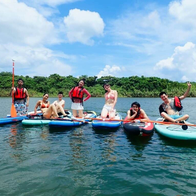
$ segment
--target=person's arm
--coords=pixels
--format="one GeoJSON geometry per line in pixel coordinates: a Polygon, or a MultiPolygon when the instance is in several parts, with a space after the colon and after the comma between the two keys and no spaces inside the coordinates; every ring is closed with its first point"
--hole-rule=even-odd
{"type": "Polygon", "coordinates": [[[162,103],[159,107],[159,111],[161,116],[162,117],[167,120],[171,122],[175,122],[176,121],[169,116],[168,116],[167,112],[163,109],[162,103]]]}
{"type": "Polygon", "coordinates": [[[181,101],[182,100],[185,98],[186,98],[190,91],[191,87],[191,83],[189,81],[187,84],[188,87],[185,93],[183,93],[185,94],[179,97],[181,101]]]}
{"type": "Polygon", "coordinates": [[[69,92],[69,96],[71,100],[72,98],[72,93],[74,89],[73,87],[69,92]]]}
{"type": "Polygon", "coordinates": [[[149,120],[148,116],[147,115],[143,109],[140,109],[141,113],[143,117],[142,119],[149,120]]]}
{"type": "Polygon", "coordinates": [[[113,107],[112,105],[113,109],[114,109],[117,102],[118,94],[116,90],[114,90],[115,99],[114,100],[113,107]]]}
{"type": "Polygon", "coordinates": [[[83,100],[84,102],[87,101],[91,96],[91,94],[85,89],[83,89],[83,92],[88,96],[83,100]]]}
{"type": "Polygon", "coordinates": [[[61,105],[63,109],[65,105],[65,101],[63,100],[62,100],[62,104],[61,105]]]}
{"type": "Polygon", "coordinates": [[[39,100],[36,104],[34,110],[35,115],[37,113],[37,109],[39,106],[41,101],[39,100]]]}
{"type": "Polygon", "coordinates": [[[25,91],[26,97],[27,102],[26,103],[27,108],[29,105],[29,95],[27,89],[23,90],[25,91]]]}
{"type": "Polygon", "coordinates": [[[133,113],[133,114],[132,116],[130,110],[127,111],[127,120],[134,120],[137,114],[137,112],[136,111],[132,109],[133,113]]]}
{"type": "Polygon", "coordinates": [[[14,94],[16,90],[15,87],[12,87],[10,92],[10,96],[14,96],[12,95],[14,94]]]}

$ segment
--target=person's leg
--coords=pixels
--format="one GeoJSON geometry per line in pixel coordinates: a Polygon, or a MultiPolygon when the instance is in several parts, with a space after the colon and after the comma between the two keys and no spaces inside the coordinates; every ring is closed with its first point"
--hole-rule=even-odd
{"type": "Polygon", "coordinates": [[[115,109],[111,110],[109,112],[109,117],[110,119],[114,119],[115,115],[115,109]]]}
{"type": "Polygon", "coordinates": [[[52,105],[49,106],[49,107],[43,115],[43,117],[47,118],[45,119],[50,119],[51,117],[52,116],[58,118],[59,117],[57,113],[56,107],[52,104],[52,105]]]}
{"type": "Polygon", "coordinates": [[[56,106],[57,111],[60,112],[65,116],[67,116],[67,115],[64,110],[62,106],[58,104],[56,106]]]}
{"type": "Polygon", "coordinates": [[[186,121],[189,117],[189,115],[185,114],[187,115],[184,115],[174,120],[179,121],[186,121]]]}
{"type": "Polygon", "coordinates": [[[108,109],[104,106],[102,110],[101,115],[102,118],[106,118],[108,114],[108,109]]]}
{"type": "Polygon", "coordinates": [[[78,110],[79,118],[83,118],[84,117],[83,114],[83,110],[78,110]]]}
{"type": "Polygon", "coordinates": [[[77,117],[77,110],[72,109],[72,115],[75,117],[77,117]]]}

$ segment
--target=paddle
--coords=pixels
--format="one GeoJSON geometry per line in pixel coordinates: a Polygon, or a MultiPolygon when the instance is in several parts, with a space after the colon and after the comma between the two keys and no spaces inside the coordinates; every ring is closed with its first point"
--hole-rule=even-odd
{"type": "Polygon", "coordinates": [[[166,122],[162,121],[157,121],[149,120],[141,119],[140,121],[144,122],[148,122],[160,124],[169,125],[173,124],[174,125],[179,125],[183,126],[184,125],[196,127],[196,124],[192,124],[182,123],[166,122]]]}
{"type": "Polygon", "coordinates": [[[130,122],[133,120],[130,121],[130,120],[116,119],[109,119],[95,118],[83,118],[86,119],[92,120],[105,121],[119,121],[126,122],[130,122]]]}
{"type": "Polygon", "coordinates": [[[16,109],[14,105],[14,94],[13,90],[14,86],[14,59],[13,62],[13,68],[12,81],[12,99],[11,112],[10,110],[11,117],[16,117],[17,115],[16,109]]]}
{"type": "MultiPolygon", "coordinates": [[[[196,128],[196,125],[194,124],[180,123],[169,122],[157,121],[150,120],[144,119],[140,119],[140,122],[155,123],[159,124],[163,124],[168,125],[166,124],[170,125],[171,124],[184,126],[183,125],[191,126],[195,126],[196,128]]],[[[87,119],[95,120],[106,121],[116,121],[129,122],[133,122],[133,120],[129,120],[117,119],[110,119],[112,120],[108,119],[105,119],[105,120],[101,118],[84,118],[87,119]]]]}

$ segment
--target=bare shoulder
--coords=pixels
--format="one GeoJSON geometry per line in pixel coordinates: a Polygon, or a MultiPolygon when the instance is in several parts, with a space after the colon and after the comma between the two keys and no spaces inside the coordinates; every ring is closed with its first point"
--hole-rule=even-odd
{"type": "Polygon", "coordinates": [[[141,113],[145,114],[144,113],[146,112],[142,109],[140,109],[141,113]]]}

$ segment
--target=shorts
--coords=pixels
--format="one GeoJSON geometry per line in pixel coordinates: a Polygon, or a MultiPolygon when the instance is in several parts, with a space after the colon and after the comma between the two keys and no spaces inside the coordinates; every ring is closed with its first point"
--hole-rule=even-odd
{"type": "MultiPolygon", "coordinates": [[[[103,107],[103,109],[106,109],[108,113],[111,112],[112,106],[106,105],[106,103],[103,107]]],[[[116,112],[115,108],[114,111],[115,112],[116,112]]]]}
{"type": "Polygon", "coordinates": [[[183,117],[183,115],[169,115],[169,117],[171,117],[173,119],[177,119],[183,117]]]}
{"type": "Polygon", "coordinates": [[[18,116],[27,114],[27,109],[28,109],[25,104],[14,104],[16,111],[18,116]]]}
{"type": "Polygon", "coordinates": [[[80,103],[72,103],[71,108],[73,110],[83,110],[84,108],[82,104],[80,103]]]}

